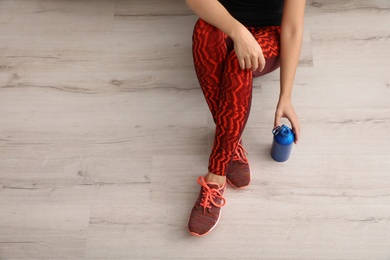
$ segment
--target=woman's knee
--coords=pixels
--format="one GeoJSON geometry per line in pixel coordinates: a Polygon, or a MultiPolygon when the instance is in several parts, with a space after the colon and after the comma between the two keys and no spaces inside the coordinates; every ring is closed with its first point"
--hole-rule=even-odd
{"type": "Polygon", "coordinates": [[[204,40],[205,36],[208,36],[207,39],[210,38],[211,35],[213,39],[217,39],[219,37],[217,36],[222,36],[223,32],[219,30],[219,29],[203,20],[204,19],[199,18],[195,25],[193,37],[202,37],[204,40]]]}
{"type": "Polygon", "coordinates": [[[253,76],[255,77],[259,77],[272,72],[280,67],[280,56],[275,56],[277,57],[274,57],[266,59],[266,64],[263,70],[264,71],[257,70],[253,72],[253,76]]]}

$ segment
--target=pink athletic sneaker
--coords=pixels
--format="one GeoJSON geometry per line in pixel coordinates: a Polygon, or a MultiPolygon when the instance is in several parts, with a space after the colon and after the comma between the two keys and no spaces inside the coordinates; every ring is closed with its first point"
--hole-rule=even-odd
{"type": "Polygon", "coordinates": [[[221,212],[221,208],[225,205],[226,201],[223,195],[226,188],[226,183],[221,187],[215,183],[206,183],[204,177],[200,176],[197,181],[201,186],[200,194],[192,209],[188,225],[188,229],[191,234],[195,236],[202,236],[208,234],[211,230],[215,228],[220,218],[221,212]]]}
{"type": "Polygon", "coordinates": [[[236,149],[233,160],[232,164],[230,166],[226,175],[227,180],[229,184],[236,188],[242,189],[247,187],[250,185],[251,179],[251,174],[248,160],[246,156],[247,153],[243,147],[240,141],[236,149]]]}

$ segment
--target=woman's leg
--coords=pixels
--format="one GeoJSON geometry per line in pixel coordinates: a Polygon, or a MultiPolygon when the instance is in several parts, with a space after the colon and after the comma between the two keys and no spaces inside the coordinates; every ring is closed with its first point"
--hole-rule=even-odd
{"type": "MultiPolygon", "coordinates": [[[[221,102],[220,96],[225,62],[228,52],[226,41],[227,37],[222,31],[200,19],[199,19],[195,26],[193,37],[193,52],[195,69],[201,87],[215,122],[217,122],[217,115],[221,102]]],[[[188,225],[188,229],[192,235],[198,236],[202,236],[210,232],[217,224],[219,220],[221,208],[226,203],[223,195],[226,188],[226,178],[221,176],[208,173],[205,177],[201,176],[198,179],[198,183],[202,186],[199,195],[192,209],[188,225]]]]}
{"type": "MultiPolygon", "coordinates": [[[[250,103],[252,88],[252,76],[250,70],[240,70],[236,56],[231,50],[233,46],[232,41],[221,31],[217,28],[200,19],[199,19],[195,25],[193,37],[193,53],[195,69],[199,82],[214,120],[217,124],[216,135],[214,142],[213,151],[210,157],[209,166],[209,171],[222,176],[226,174],[226,170],[230,161],[232,161],[231,151],[234,153],[236,146],[236,139],[240,137],[249,115],[250,103]],[[240,114],[238,118],[232,117],[231,113],[236,113],[240,114]],[[221,112],[219,120],[216,117],[221,112]],[[244,90],[244,96],[240,92],[244,90]],[[232,119],[235,122],[227,122],[232,119]],[[230,68],[225,68],[225,66],[230,66],[230,68]],[[236,110],[241,108],[241,112],[236,110]],[[227,56],[230,51],[229,58],[227,56]],[[239,85],[238,89],[235,85],[239,85]],[[235,93],[231,92],[232,89],[235,93]]],[[[260,76],[270,72],[279,67],[279,43],[280,27],[274,26],[258,29],[248,28],[261,45],[266,61],[266,68],[261,72],[255,72],[254,76],[260,76]]]]}
{"type": "Polygon", "coordinates": [[[200,85],[214,120],[216,123],[216,114],[220,105],[220,98],[219,98],[221,86],[224,63],[228,52],[226,44],[227,35],[225,34],[217,28],[200,19],[199,19],[195,26],[193,36],[193,56],[195,69],[197,76],[200,85]]]}
{"type": "Polygon", "coordinates": [[[225,66],[221,88],[220,99],[220,105],[217,112],[216,119],[216,129],[213,147],[209,162],[209,172],[219,175],[226,176],[228,166],[231,161],[247,121],[250,110],[252,94],[252,83],[253,75],[251,70],[242,70],[239,65],[235,51],[232,51],[225,62],[225,66]]]}
{"type": "MultiPolygon", "coordinates": [[[[234,155],[249,116],[251,106],[252,92],[252,84],[253,76],[260,76],[271,72],[279,67],[279,58],[280,46],[279,42],[280,36],[280,27],[275,26],[257,29],[253,28],[248,28],[262,47],[263,53],[266,60],[266,66],[262,72],[258,71],[254,73],[249,70],[242,70],[239,66],[238,60],[234,51],[231,52],[226,60],[222,78],[219,106],[216,116],[216,130],[213,148],[209,162],[209,172],[219,175],[225,176],[229,171],[229,167],[233,162],[234,155]]],[[[250,179],[250,173],[248,175],[250,179]]]]}
{"type": "Polygon", "coordinates": [[[233,49],[233,42],[221,31],[217,28],[200,19],[199,19],[195,25],[193,37],[193,53],[195,69],[199,82],[212,115],[217,127],[216,135],[222,137],[214,140],[219,143],[213,146],[219,149],[211,154],[215,156],[210,158],[209,171],[218,175],[225,175],[225,166],[231,160],[225,156],[225,150],[235,149],[234,147],[235,141],[231,141],[220,143],[220,141],[225,141],[223,135],[228,137],[233,134],[233,139],[241,135],[241,130],[246,123],[248,111],[247,112],[248,99],[251,94],[252,76],[250,70],[243,70],[239,69],[238,62],[235,53],[230,51],[233,49]],[[241,101],[237,100],[237,96],[240,96],[242,91],[247,92],[245,93],[247,105],[243,104],[243,100],[241,101]],[[240,88],[235,87],[237,80],[241,81],[240,88]],[[237,118],[230,115],[233,111],[234,114],[240,114],[237,118]],[[241,74],[245,74],[242,82],[241,79],[241,74]],[[231,129],[231,125],[236,126],[231,129]],[[232,122],[226,122],[227,119],[232,122]]]}

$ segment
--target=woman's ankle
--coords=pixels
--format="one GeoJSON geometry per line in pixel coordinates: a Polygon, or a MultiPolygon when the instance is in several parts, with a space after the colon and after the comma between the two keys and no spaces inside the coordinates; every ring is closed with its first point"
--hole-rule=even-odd
{"type": "Polygon", "coordinates": [[[226,180],[226,176],[223,176],[211,173],[212,172],[208,172],[205,177],[205,181],[208,182],[216,183],[221,187],[225,184],[226,180]]]}

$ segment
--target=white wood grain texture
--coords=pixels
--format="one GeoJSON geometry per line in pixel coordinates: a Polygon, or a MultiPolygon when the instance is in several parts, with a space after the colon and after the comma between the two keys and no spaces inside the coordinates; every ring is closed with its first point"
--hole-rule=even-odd
{"type": "Polygon", "coordinates": [[[122,0],[117,0],[116,3],[115,16],[153,16],[184,15],[193,15],[193,12],[186,6],[185,1],[177,0],[165,0],[163,4],[158,3],[154,0],[134,0],[130,1],[122,0]]]}
{"type": "Polygon", "coordinates": [[[307,1],[305,31],[299,69],[296,75],[293,100],[302,124],[302,137],[287,163],[276,163],[269,156],[273,119],[279,88],[279,70],[255,80],[252,110],[244,135],[244,146],[248,150],[253,176],[252,184],[246,191],[226,190],[228,204],[224,207],[220,224],[211,234],[202,238],[190,237],[186,230],[189,212],[199,192],[196,178],[207,171],[208,157],[213,139],[214,126],[193,70],[191,48],[191,34],[196,18],[182,0],[91,1],[3,0],[0,4],[0,259],[212,259],[390,260],[390,208],[390,138],[387,130],[390,126],[389,47],[390,2],[383,0],[307,1]]]}
{"type": "Polygon", "coordinates": [[[80,205],[76,203],[46,203],[42,202],[30,203],[23,202],[14,204],[8,203],[1,203],[0,224],[1,237],[0,238],[0,250],[2,259],[8,259],[8,257],[35,257],[39,258],[54,257],[78,257],[84,254],[89,223],[89,205],[80,205]]]}

